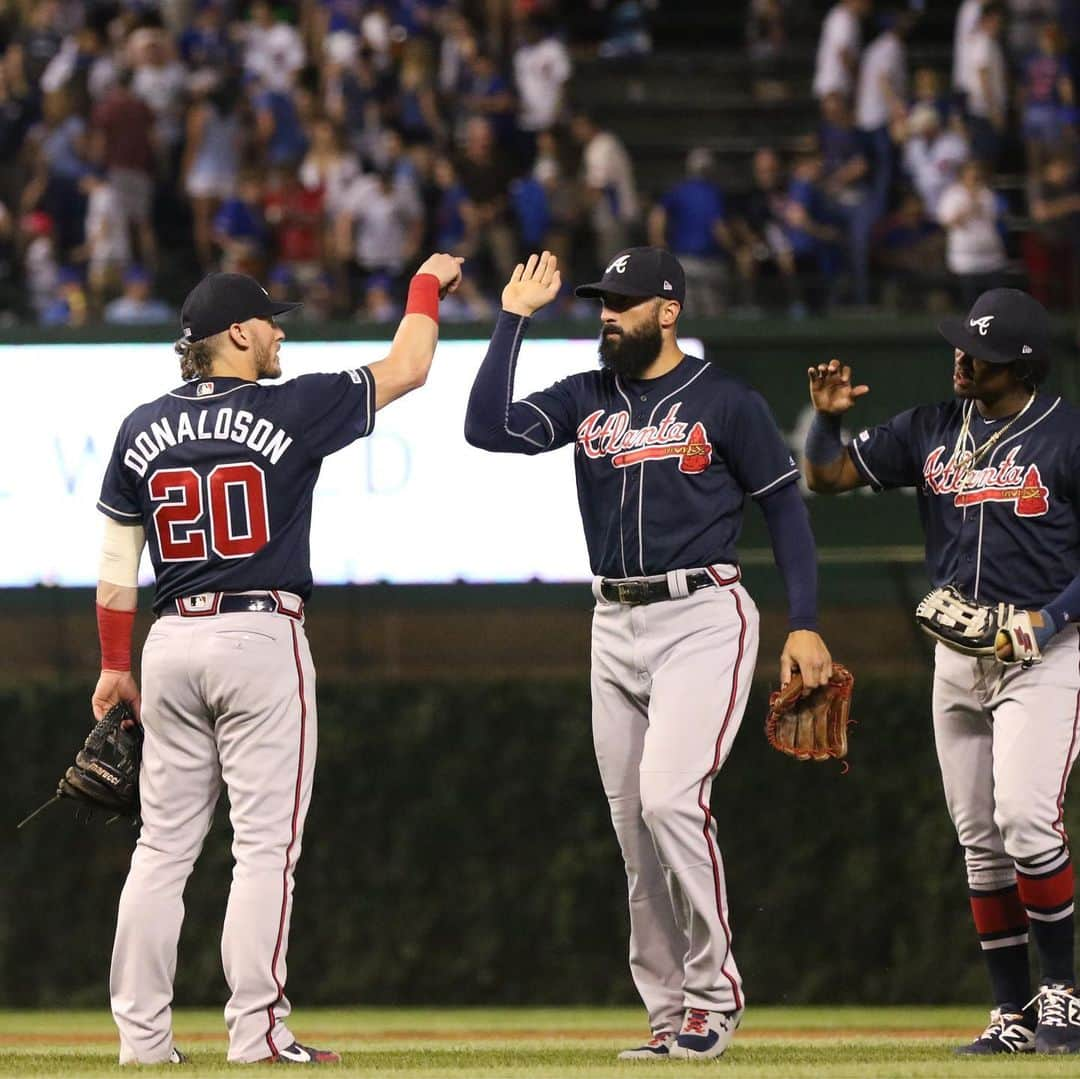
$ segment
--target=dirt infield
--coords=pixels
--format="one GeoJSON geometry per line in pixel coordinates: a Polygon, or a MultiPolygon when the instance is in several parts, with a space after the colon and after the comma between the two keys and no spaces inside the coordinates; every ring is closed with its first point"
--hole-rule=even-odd
{"type": "MultiPolygon", "coordinates": [[[[770,1027],[739,1031],[738,1041],[791,1040],[819,1041],[885,1038],[894,1039],[971,1039],[972,1029],[942,1028],[913,1029],[909,1028],[796,1028],[770,1027]]],[[[425,1031],[424,1042],[567,1041],[632,1041],[643,1036],[642,1028],[630,1030],[494,1030],[425,1031]]],[[[117,1039],[113,1032],[87,1032],[82,1034],[14,1033],[0,1034],[0,1048],[38,1045],[67,1046],[110,1044],[117,1039]]],[[[408,1042],[411,1036],[404,1031],[362,1032],[342,1030],[318,1031],[319,1042],[408,1042]]],[[[198,1031],[177,1035],[178,1042],[201,1043],[224,1040],[224,1032],[198,1031]]]]}

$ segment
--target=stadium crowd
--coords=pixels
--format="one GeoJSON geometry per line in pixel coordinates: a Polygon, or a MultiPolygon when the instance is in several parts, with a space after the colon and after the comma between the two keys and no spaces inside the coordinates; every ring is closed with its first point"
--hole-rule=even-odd
{"type": "MultiPolygon", "coordinates": [[[[518,253],[544,246],[558,252],[571,280],[596,272],[609,254],[634,241],[666,244],[687,266],[689,312],[706,316],[779,304],[792,315],[838,307],[959,301],[992,284],[1024,275],[1034,293],[1053,307],[1076,303],[1080,214],[1073,49],[1078,0],[962,0],[957,9],[951,70],[910,64],[906,43],[920,21],[920,3],[889,9],[870,0],[838,0],[819,23],[812,87],[785,88],[815,99],[820,121],[789,154],[762,142],[739,189],[724,191],[715,178],[715,155],[703,146],[689,152],[683,179],[664,191],[640,174],[622,139],[573,92],[574,66],[582,57],[616,64],[649,53],[665,0],[262,0],[0,0],[0,318],[54,325],[161,322],[200,270],[242,270],[259,276],[277,296],[305,300],[304,318],[395,320],[408,274],[424,250],[446,250],[467,256],[467,277],[444,316],[487,319],[518,253]]],[[[796,0],[748,0],[746,56],[776,84],[793,20],[806,15],[796,0]]],[[[554,316],[579,313],[569,287],[554,316]]]]}

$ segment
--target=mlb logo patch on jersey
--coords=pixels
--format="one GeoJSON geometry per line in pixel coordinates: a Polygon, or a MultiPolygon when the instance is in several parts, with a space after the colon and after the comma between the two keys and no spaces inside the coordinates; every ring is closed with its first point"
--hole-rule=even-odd
{"type": "Polygon", "coordinates": [[[360,384],[364,381],[358,370],[352,369],[354,370],[347,370],[346,373],[355,384],[360,384]]]}
{"type": "Polygon", "coordinates": [[[201,382],[196,389],[196,397],[202,397],[212,395],[214,391],[214,382],[201,382]]]}
{"type": "Polygon", "coordinates": [[[858,438],[860,442],[868,442],[870,435],[868,430],[865,429],[859,433],[858,438]]]}

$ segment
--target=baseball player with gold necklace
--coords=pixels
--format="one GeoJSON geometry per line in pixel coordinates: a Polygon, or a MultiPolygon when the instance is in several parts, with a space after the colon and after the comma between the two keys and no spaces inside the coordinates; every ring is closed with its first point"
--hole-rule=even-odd
{"type": "Polygon", "coordinates": [[[813,491],[833,494],[869,484],[876,490],[915,486],[926,537],[927,568],[935,588],[918,607],[916,618],[937,639],[933,693],[934,734],[948,808],[965,854],[972,915],[990,977],[994,1005],[987,1028],[960,1053],[1080,1053],[1080,1008],[1074,970],[1074,874],[1062,815],[1066,784],[1080,748],[1080,626],[1080,476],[1080,414],[1074,406],[1039,389],[1049,370],[1048,317],[1036,300],[1015,289],[995,289],[980,295],[966,319],[945,319],[939,330],[954,349],[952,401],[912,408],[842,444],[840,419],[869,388],[852,385],[850,368],[835,361],[809,368],[810,396],[817,412],[806,442],[806,477],[813,491]],[[1040,986],[1033,993],[1029,971],[1029,933],[1040,963],[1040,986]]]}
{"type": "Polygon", "coordinates": [[[336,1063],[338,1054],[301,1045],[287,1027],[286,962],[294,878],[313,781],[316,746],[315,674],[304,630],[304,606],[313,588],[309,552],[312,493],[324,457],[371,433],[377,411],[425,381],[437,341],[439,295],[458,285],[461,259],[439,253],[427,259],[411,282],[406,310],[386,359],[339,374],[307,374],[273,387],[260,381],[282,375],[278,352],[285,335],[274,318],[299,305],[274,302],[252,277],[212,273],[191,291],[182,310],[181,369],[186,384],[134,410],[121,424],[98,504],[107,519],[97,594],[102,670],[91,702],[97,719],[121,699],[139,709],[140,696],[130,668],[139,558],[147,542],[155,573],[154,624],[143,647],[141,721],[145,732],[140,780],[142,825],[120,901],[110,980],[112,1011],[120,1033],[120,1064],[183,1062],[173,1041],[171,1004],[185,885],[202,846],[223,784],[228,789],[235,864],[222,936],[222,958],[231,995],[225,1009],[230,1062],[336,1063]]]}
{"type": "Polygon", "coordinates": [[[517,267],[502,296],[503,307],[469,399],[465,438],[485,450],[535,455],[573,444],[580,510],[594,579],[591,679],[594,746],[627,874],[631,931],[629,966],[648,1013],[652,1036],[645,1044],[620,1052],[621,1059],[718,1058],[730,1043],[745,1006],[741,978],[733,956],[725,877],[710,805],[711,784],[730,752],[746,706],[758,645],[758,611],[742,583],[735,547],[747,495],[762,507],[789,596],[791,630],[780,658],[782,683],[798,668],[807,688],[822,685],[832,674],[831,658],[816,630],[816,553],[795,465],[763,398],[720,366],[681,352],[675,334],[686,291],[682,266],[666,249],[639,247],[615,255],[600,281],[576,290],[601,301],[600,369],[575,375],[515,402],[513,388],[516,359],[532,314],[556,298],[561,283],[555,258],[546,252],[517,267]]]}

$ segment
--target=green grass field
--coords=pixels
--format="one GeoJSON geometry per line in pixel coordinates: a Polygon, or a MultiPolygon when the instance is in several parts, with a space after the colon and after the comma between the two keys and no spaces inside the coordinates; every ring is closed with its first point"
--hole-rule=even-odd
{"type": "MultiPolygon", "coordinates": [[[[1080,1074],[1080,1060],[1074,1057],[956,1058],[951,1049],[981,1029],[986,1013],[975,1007],[867,1008],[850,1007],[829,1009],[757,1007],[750,1010],[730,1051],[718,1062],[616,1063],[615,1052],[644,1038],[643,1013],[637,1009],[395,1009],[307,1010],[295,1013],[289,1024],[301,1040],[341,1051],[344,1064],[325,1070],[334,1075],[410,1079],[482,1077],[520,1079],[663,1075],[674,1069],[712,1069],[741,1078],[854,1077],[1051,1076],[1080,1074]]],[[[83,1076],[117,1072],[115,1033],[107,1012],[0,1011],[0,1076],[83,1076]]],[[[184,1076],[237,1075],[237,1068],[225,1065],[225,1043],[220,1013],[199,1010],[176,1014],[176,1043],[192,1058],[184,1076]]],[[[263,1067],[243,1068],[244,1075],[263,1075],[263,1067]]],[[[167,1065],[150,1071],[174,1071],[167,1065]]]]}

